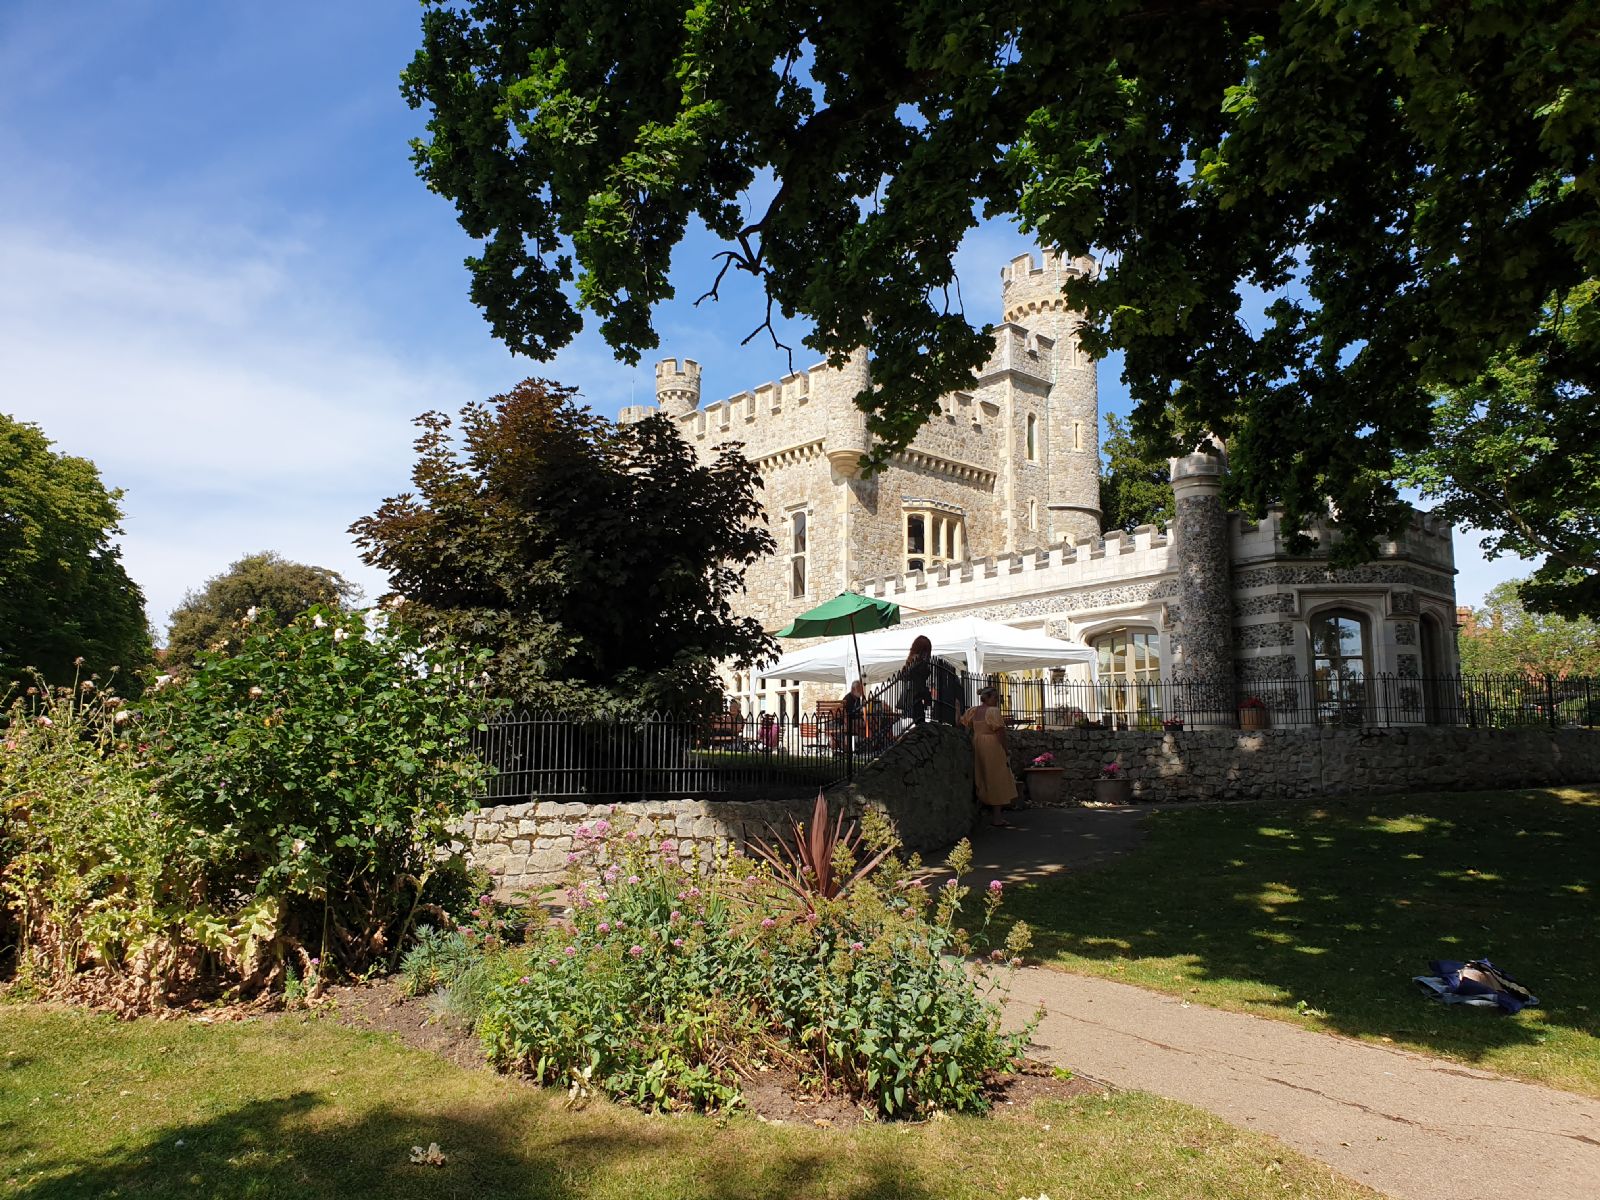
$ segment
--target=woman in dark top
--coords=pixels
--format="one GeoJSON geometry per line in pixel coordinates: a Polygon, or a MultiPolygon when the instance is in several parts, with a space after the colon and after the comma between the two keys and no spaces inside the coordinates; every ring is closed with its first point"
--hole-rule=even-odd
{"type": "Polygon", "coordinates": [[[900,673],[901,684],[899,708],[902,714],[910,717],[916,726],[925,723],[928,707],[932,702],[931,683],[934,670],[931,641],[926,635],[920,635],[913,641],[905,664],[900,673]]]}

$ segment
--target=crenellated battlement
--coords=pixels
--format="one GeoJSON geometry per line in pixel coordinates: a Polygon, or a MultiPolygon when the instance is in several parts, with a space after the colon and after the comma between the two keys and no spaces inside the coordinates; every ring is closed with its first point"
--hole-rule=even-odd
{"type": "Polygon", "coordinates": [[[1167,530],[1146,524],[1129,534],[1121,531],[1014,554],[942,565],[927,571],[917,571],[860,580],[852,589],[870,597],[903,600],[911,607],[942,609],[1073,589],[1112,585],[1130,580],[1163,576],[1175,569],[1167,530]]]}
{"type": "Polygon", "coordinates": [[[1068,280],[1075,278],[1092,277],[1098,273],[1097,265],[1088,257],[1069,258],[1052,249],[1046,249],[1037,261],[1032,253],[1019,255],[1008,265],[1001,268],[1003,321],[1027,325],[1026,318],[1044,312],[1068,312],[1069,307],[1063,290],[1068,280]]]}

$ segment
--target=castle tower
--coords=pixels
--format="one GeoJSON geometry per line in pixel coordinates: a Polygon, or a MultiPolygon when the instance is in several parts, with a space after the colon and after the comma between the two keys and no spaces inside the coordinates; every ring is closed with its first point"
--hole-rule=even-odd
{"type": "Polygon", "coordinates": [[[1231,724],[1233,717],[1233,599],[1229,518],[1221,497],[1224,463],[1218,454],[1200,451],[1172,461],[1171,474],[1176,510],[1175,532],[1179,618],[1176,634],[1176,675],[1196,685],[1190,701],[1198,724],[1231,724]]]}
{"type": "Polygon", "coordinates": [[[656,370],[656,396],[662,412],[671,418],[678,419],[696,411],[699,407],[701,392],[701,365],[694,360],[684,359],[680,365],[679,360],[668,358],[657,363],[656,370]]]}
{"type": "Polygon", "coordinates": [[[855,397],[870,386],[870,374],[866,349],[857,349],[839,369],[822,364],[810,371],[810,396],[821,407],[825,422],[825,453],[834,470],[846,479],[860,476],[860,459],[871,448],[865,413],[854,404],[855,397]]]}
{"type": "Polygon", "coordinates": [[[1069,308],[1063,289],[1068,279],[1094,274],[1095,264],[1088,258],[1069,259],[1052,250],[1044,251],[1038,263],[1031,254],[1021,255],[1001,271],[1003,319],[1053,340],[1053,381],[1047,405],[1050,540],[1093,538],[1101,532],[1098,441],[1099,423],[1096,364],[1081,350],[1076,334],[1082,318],[1069,308]]]}

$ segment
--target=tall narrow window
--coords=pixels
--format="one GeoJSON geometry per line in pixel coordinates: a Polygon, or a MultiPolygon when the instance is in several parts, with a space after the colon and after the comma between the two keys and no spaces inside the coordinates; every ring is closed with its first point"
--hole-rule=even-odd
{"type": "Polygon", "coordinates": [[[1079,451],[1083,450],[1083,429],[1082,422],[1073,422],[1073,446],[1074,450],[1079,451]]]}
{"type": "Polygon", "coordinates": [[[797,510],[790,515],[791,533],[791,596],[796,599],[807,594],[807,546],[808,542],[807,513],[803,510],[797,510]]]}
{"type": "Polygon", "coordinates": [[[1346,611],[1333,611],[1318,615],[1310,624],[1311,659],[1318,718],[1322,723],[1358,725],[1363,722],[1368,700],[1366,678],[1368,673],[1365,622],[1359,614],[1346,611]]]}
{"type": "Polygon", "coordinates": [[[1029,532],[1037,532],[1038,528],[1038,503],[1036,499],[1030,499],[1028,502],[1027,517],[1029,532]]]}
{"type": "Polygon", "coordinates": [[[927,519],[925,514],[910,514],[907,518],[906,534],[907,570],[916,571],[926,569],[926,529],[927,519]]]}
{"type": "Polygon", "coordinates": [[[1117,629],[1095,639],[1092,644],[1098,653],[1098,676],[1102,709],[1114,714],[1121,725],[1153,726],[1163,717],[1159,684],[1161,666],[1158,633],[1152,628],[1125,627],[1117,629]]]}
{"type": "Polygon", "coordinates": [[[1029,414],[1026,419],[1026,432],[1025,436],[1026,446],[1026,457],[1029,462],[1037,461],[1036,431],[1037,419],[1034,414],[1029,414]]]}

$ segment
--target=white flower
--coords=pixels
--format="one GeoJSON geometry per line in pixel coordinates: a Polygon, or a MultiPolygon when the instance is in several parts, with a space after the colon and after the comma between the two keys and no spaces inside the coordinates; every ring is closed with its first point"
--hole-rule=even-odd
{"type": "Polygon", "coordinates": [[[328,624],[321,613],[314,614],[312,624],[314,628],[323,628],[328,624]]]}
{"type": "Polygon", "coordinates": [[[349,635],[347,629],[340,627],[335,629],[333,636],[333,640],[337,642],[345,640],[349,635]]]}
{"type": "Polygon", "coordinates": [[[306,843],[304,839],[297,838],[292,843],[293,849],[296,855],[303,854],[306,848],[306,843]]]}
{"type": "Polygon", "coordinates": [[[131,718],[131,713],[125,710],[118,710],[115,714],[113,720],[116,725],[121,725],[127,723],[131,718]]]}
{"type": "Polygon", "coordinates": [[[161,674],[156,677],[154,686],[158,690],[167,686],[171,683],[173,677],[169,674],[161,674]]]}
{"type": "Polygon", "coordinates": [[[254,621],[257,617],[259,609],[255,606],[252,606],[246,610],[245,621],[254,621]]]}
{"type": "Polygon", "coordinates": [[[252,686],[249,690],[249,697],[252,699],[260,699],[264,694],[263,689],[259,686],[252,686]]]}

